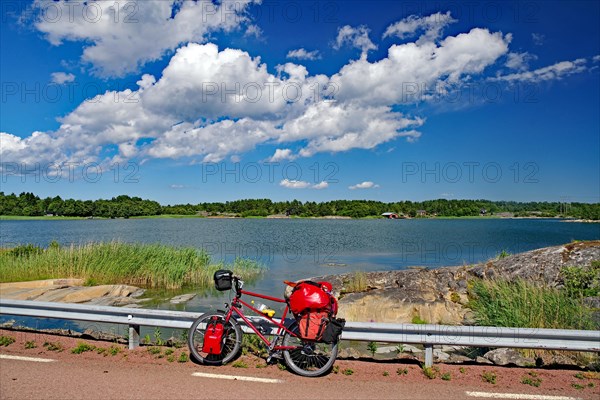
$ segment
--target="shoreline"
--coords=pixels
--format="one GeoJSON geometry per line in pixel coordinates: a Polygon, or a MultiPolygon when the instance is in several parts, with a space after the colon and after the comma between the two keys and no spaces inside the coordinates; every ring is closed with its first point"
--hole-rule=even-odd
{"type": "MultiPolygon", "coordinates": [[[[64,221],[87,220],[124,220],[129,219],[133,220],[148,219],[250,219],[287,220],[297,219],[312,220],[388,220],[388,218],[377,216],[370,216],[359,218],[354,218],[346,216],[313,216],[309,217],[272,215],[266,216],[250,216],[244,217],[228,215],[205,216],[199,215],[194,215],[166,214],[164,215],[134,216],[127,218],[120,217],[116,218],[96,217],[45,216],[22,216],[0,215],[0,221],[64,221]]],[[[525,217],[503,216],[494,216],[438,216],[424,217],[402,218],[396,219],[397,221],[406,220],[515,220],[513,219],[525,220],[529,219],[534,220],[547,219],[570,223],[600,223],[600,220],[578,219],[559,217],[543,217],[531,216],[525,217]]]]}

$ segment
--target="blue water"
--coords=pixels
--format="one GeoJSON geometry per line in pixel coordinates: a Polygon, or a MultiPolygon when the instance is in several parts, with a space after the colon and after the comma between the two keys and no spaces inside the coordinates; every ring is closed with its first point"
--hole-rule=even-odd
{"type": "Polygon", "coordinates": [[[114,240],[126,242],[160,243],[206,249],[215,260],[232,261],[236,256],[254,259],[269,267],[269,271],[257,286],[264,287],[284,279],[297,279],[311,276],[352,271],[393,270],[415,265],[434,267],[477,263],[496,256],[503,250],[512,253],[579,240],[600,239],[600,224],[567,223],[556,220],[525,219],[449,220],[312,220],[302,219],[280,220],[256,219],[138,219],[134,220],[0,221],[0,240],[3,247],[31,242],[46,247],[53,239],[64,245],[114,240]]]}
{"type": "MultiPolygon", "coordinates": [[[[250,288],[279,296],[283,290],[282,279],[294,280],[313,276],[355,271],[396,270],[416,265],[435,268],[440,266],[471,264],[493,258],[503,251],[513,253],[580,240],[600,239],[600,224],[568,223],[552,219],[454,219],[370,220],[250,219],[119,219],[121,220],[0,221],[0,240],[2,246],[32,243],[44,246],[55,240],[64,245],[115,240],[127,242],[160,243],[206,249],[215,260],[231,261],[236,257],[252,258],[266,265],[270,270],[250,288]]],[[[222,299],[209,296],[195,299],[186,306],[190,311],[209,304],[222,303],[222,299]]]]}

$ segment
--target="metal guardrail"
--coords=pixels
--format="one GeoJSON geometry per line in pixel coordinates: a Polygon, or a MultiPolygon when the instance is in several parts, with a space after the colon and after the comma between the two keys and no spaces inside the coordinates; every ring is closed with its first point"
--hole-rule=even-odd
{"type": "MultiPolygon", "coordinates": [[[[600,352],[600,331],[517,328],[468,326],[430,325],[348,322],[341,337],[346,340],[415,344],[425,345],[425,366],[433,365],[433,345],[450,345],[476,347],[503,347],[594,352],[600,352]]],[[[0,315],[12,315],[129,325],[129,349],[139,346],[140,326],[188,329],[200,313],[100,306],[74,304],[0,299],[0,315]]]]}

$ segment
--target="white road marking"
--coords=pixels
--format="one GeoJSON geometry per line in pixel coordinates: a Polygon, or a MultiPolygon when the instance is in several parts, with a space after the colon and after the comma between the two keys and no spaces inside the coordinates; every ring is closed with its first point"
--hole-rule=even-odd
{"type": "Polygon", "coordinates": [[[196,372],[191,374],[192,376],[208,378],[223,379],[230,380],[234,380],[247,381],[265,383],[280,383],[283,381],[276,379],[260,378],[256,377],[244,376],[237,376],[218,374],[212,374],[206,373],[196,372]]]}
{"type": "Polygon", "coordinates": [[[16,356],[10,355],[0,354],[0,359],[6,359],[22,361],[41,362],[53,362],[57,360],[52,359],[38,358],[30,357],[16,356]]]}
{"type": "Polygon", "coordinates": [[[512,393],[502,393],[480,392],[474,392],[466,391],[467,396],[484,398],[505,399],[540,400],[579,400],[578,398],[563,396],[539,395],[526,394],[512,393]]]}

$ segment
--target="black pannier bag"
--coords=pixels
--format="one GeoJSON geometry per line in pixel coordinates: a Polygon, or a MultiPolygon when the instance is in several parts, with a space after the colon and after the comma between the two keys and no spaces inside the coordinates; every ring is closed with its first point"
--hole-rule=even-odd
{"type": "Polygon", "coordinates": [[[326,326],[322,334],[320,341],[328,344],[332,344],[337,343],[342,332],[346,322],[345,319],[332,317],[326,326]]]}
{"type": "Polygon", "coordinates": [[[224,291],[232,289],[232,280],[233,272],[229,270],[217,270],[214,274],[215,288],[220,291],[224,291]]]}

